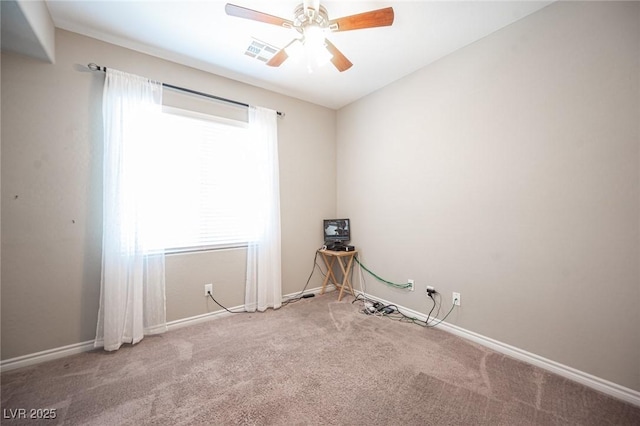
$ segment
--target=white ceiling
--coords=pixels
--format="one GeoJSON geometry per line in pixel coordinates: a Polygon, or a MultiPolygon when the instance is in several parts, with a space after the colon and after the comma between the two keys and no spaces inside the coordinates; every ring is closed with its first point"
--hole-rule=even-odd
{"type": "MultiPolygon", "coordinates": [[[[47,0],[47,4],[56,27],[150,54],[331,108],[338,109],[473,42],[478,40],[548,5],[553,1],[355,1],[322,1],[331,19],[390,6],[394,7],[395,19],[393,26],[333,33],[326,36],[355,65],[341,74],[330,63],[312,73],[308,73],[306,65],[289,59],[279,68],[270,67],[244,54],[253,37],[280,48],[297,36],[295,30],[229,16],[224,11],[225,1],[77,1],[47,0]]],[[[254,0],[229,0],[234,4],[292,20],[294,8],[303,0],[258,1],[254,0]]]]}

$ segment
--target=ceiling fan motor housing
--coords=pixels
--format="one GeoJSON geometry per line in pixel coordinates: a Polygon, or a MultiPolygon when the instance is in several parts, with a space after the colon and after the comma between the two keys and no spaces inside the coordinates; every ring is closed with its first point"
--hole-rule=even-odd
{"type": "Polygon", "coordinates": [[[320,27],[321,29],[330,28],[328,24],[329,22],[327,10],[324,6],[320,5],[317,10],[310,7],[305,9],[304,4],[300,4],[295,8],[294,13],[293,27],[298,31],[302,33],[304,28],[310,25],[314,25],[320,27]]]}

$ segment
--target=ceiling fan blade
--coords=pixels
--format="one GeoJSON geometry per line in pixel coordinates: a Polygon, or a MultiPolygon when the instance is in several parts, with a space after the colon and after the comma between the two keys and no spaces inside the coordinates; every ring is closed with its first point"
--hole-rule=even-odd
{"type": "Polygon", "coordinates": [[[345,71],[353,65],[340,50],[339,50],[327,39],[325,39],[325,43],[328,51],[333,55],[331,61],[337,69],[341,72],[345,71]]]}
{"type": "Polygon", "coordinates": [[[293,27],[293,22],[289,20],[257,11],[232,4],[228,3],[225,6],[225,11],[228,15],[237,17],[261,22],[289,28],[293,27]]]}
{"type": "Polygon", "coordinates": [[[328,26],[332,31],[344,31],[392,25],[394,20],[394,12],[392,7],[385,8],[339,18],[329,21],[328,26]]]}
{"type": "Polygon", "coordinates": [[[289,56],[286,50],[295,43],[301,41],[298,39],[294,39],[277,52],[266,64],[273,67],[279,67],[289,56]]]}
{"type": "Polygon", "coordinates": [[[266,64],[273,67],[278,67],[288,58],[288,54],[286,53],[285,48],[283,48],[277,52],[266,64]]]}

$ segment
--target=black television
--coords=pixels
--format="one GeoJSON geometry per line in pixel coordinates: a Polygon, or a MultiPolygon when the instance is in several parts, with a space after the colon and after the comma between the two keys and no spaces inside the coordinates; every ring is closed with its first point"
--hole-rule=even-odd
{"type": "Polygon", "coordinates": [[[325,246],[342,245],[349,241],[350,241],[350,223],[349,219],[325,219],[323,225],[325,246]]]}

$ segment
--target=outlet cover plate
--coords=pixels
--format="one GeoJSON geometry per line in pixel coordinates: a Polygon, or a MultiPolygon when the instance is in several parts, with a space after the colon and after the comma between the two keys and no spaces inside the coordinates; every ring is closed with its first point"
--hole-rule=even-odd
{"type": "Polygon", "coordinates": [[[452,294],[452,300],[454,304],[454,305],[459,306],[461,305],[460,293],[454,292],[452,294]]]}

